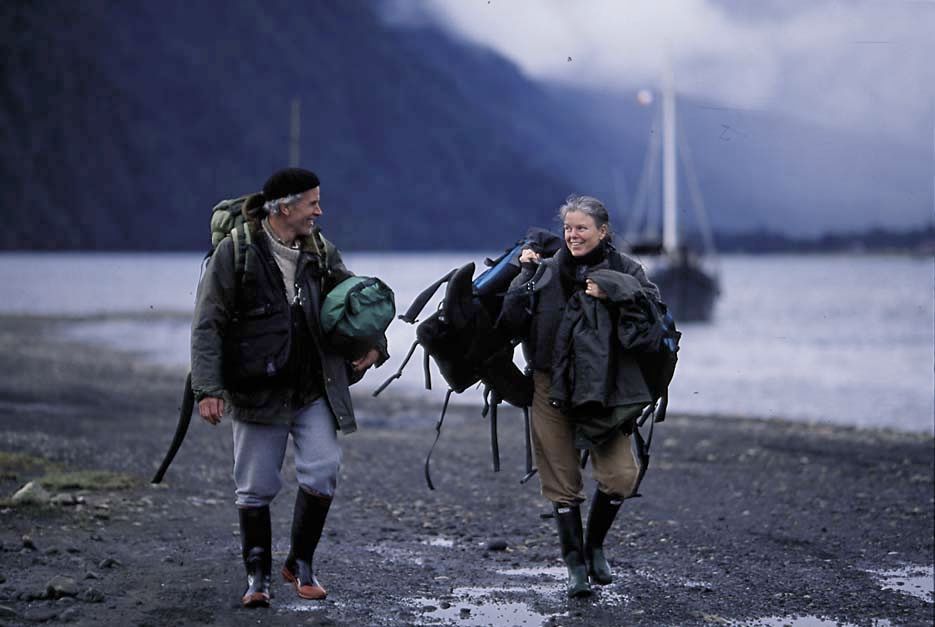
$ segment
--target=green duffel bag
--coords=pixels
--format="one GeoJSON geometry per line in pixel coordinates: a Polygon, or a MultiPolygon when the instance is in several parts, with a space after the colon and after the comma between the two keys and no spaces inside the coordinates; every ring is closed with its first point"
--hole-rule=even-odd
{"type": "Polygon", "coordinates": [[[321,311],[321,323],[322,329],[332,346],[350,359],[356,359],[373,346],[375,342],[385,331],[395,316],[396,311],[393,291],[377,277],[353,276],[341,282],[328,293],[324,300],[321,311]]]}

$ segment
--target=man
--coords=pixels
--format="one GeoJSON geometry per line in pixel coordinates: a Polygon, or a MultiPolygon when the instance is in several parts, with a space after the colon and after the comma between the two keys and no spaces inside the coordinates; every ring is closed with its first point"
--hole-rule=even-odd
{"type": "Polygon", "coordinates": [[[313,558],[335,490],[342,455],[335,430],[350,433],[357,429],[348,387],[370,366],[387,360],[385,339],[352,362],[330,349],[319,327],[319,310],[324,294],[350,275],[337,249],[320,235],[315,223],[322,214],[319,178],[311,171],[291,167],[271,175],[261,191],[244,202],[245,227],[220,243],[208,263],[199,290],[192,329],[192,386],[201,416],[215,426],[227,412],[233,420],[234,474],[247,586],[241,602],[247,607],[268,607],[271,572],[271,529],[269,504],[281,488],[280,472],[289,435],[293,438],[298,485],[291,534],[291,549],[281,573],[303,599],[323,599],[327,594],[313,573],[313,558]]]}

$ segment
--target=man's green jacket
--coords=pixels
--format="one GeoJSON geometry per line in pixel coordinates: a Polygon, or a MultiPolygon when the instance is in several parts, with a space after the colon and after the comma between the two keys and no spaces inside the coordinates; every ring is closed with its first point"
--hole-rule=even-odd
{"type": "MultiPolygon", "coordinates": [[[[196,401],[208,396],[224,398],[233,420],[269,424],[289,423],[297,410],[294,384],[288,376],[277,376],[275,358],[263,363],[266,348],[290,332],[291,316],[281,272],[272,255],[267,237],[262,227],[253,227],[253,241],[245,251],[248,283],[236,275],[234,255],[235,242],[229,236],[219,244],[208,262],[199,287],[191,334],[191,379],[196,401]],[[267,365],[267,371],[247,378],[235,375],[244,365],[255,361],[267,365]]],[[[349,389],[353,374],[346,359],[329,348],[320,328],[320,304],[330,289],[352,274],[345,266],[336,247],[323,237],[309,236],[303,240],[296,270],[295,287],[311,340],[308,359],[319,360],[321,381],[311,387],[324,395],[342,432],[349,433],[357,430],[349,389]]],[[[381,355],[378,366],[388,358],[385,336],[377,347],[381,355]]]]}

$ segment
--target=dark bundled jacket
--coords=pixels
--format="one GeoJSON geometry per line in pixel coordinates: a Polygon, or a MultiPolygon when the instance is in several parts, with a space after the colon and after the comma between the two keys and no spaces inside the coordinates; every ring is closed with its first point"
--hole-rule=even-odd
{"type": "MultiPolygon", "coordinates": [[[[304,393],[323,393],[342,432],[349,433],[357,429],[349,390],[351,370],[343,357],[328,347],[321,331],[319,318],[322,299],[337,283],[352,275],[345,266],[337,249],[324,238],[309,237],[304,240],[297,263],[295,283],[301,297],[294,310],[286,300],[282,274],[273,256],[263,229],[257,227],[246,257],[254,283],[246,291],[236,275],[234,260],[234,244],[230,236],[220,243],[209,261],[199,288],[192,328],[192,351],[191,356],[192,388],[198,401],[206,396],[224,397],[230,406],[233,420],[268,424],[289,423],[304,393]],[[299,327],[305,337],[302,344],[312,367],[302,370],[319,379],[306,390],[296,390],[296,379],[278,371],[288,364],[274,354],[255,350],[253,346],[293,348],[294,332],[299,327]],[[294,311],[301,311],[303,321],[294,320],[294,311]],[[257,368],[269,376],[256,376],[257,368]],[[251,338],[246,346],[243,338],[251,338]]],[[[377,348],[381,353],[380,365],[387,357],[385,337],[377,348]]],[[[301,356],[289,355],[288,363],[294,365],[301,356]]]]}
{"type": "MultiPolygon", "coordinates": [[[[566,298],[559,276],[564,256],[572,254],[564,247],[554,257],[543,260],[541,269],[530,263],[524,264],[521,273],[513,281],[505,298],[498,323],[504,327],[512,336],[523,338],[526,357],[532,370],[551,371],[555,341],[566,305],[566,298]],[[523,288],[536,278],[535,292],[523,288]]],[[[648,280],[640,263],[609,247],[607,256],[597,264],[580,268],[581,275],[585,276],[597,270],[610,270],[612,265],[620,272],[634,278],[647,296],[659,300],[658,288],[648,280]],[[611,264],[610,254],[616,257],[611,264]]]]}
{"type": "Polygon", "coordinates": [[[588,406],[607,408],[650,402],[652,398],[633,351],[642,338],[634,329],[633,321],[645,310],[640,301],[648,297],[638,279],[628,274],[608,269],[599,269],[588,273],[587,278],[595,282],[607,295],[606,301],[594,298],[581,291],[575,292],[567,302],[558,328],[553,350],[550,395],[551,401],[571,411],[588,406]]]}

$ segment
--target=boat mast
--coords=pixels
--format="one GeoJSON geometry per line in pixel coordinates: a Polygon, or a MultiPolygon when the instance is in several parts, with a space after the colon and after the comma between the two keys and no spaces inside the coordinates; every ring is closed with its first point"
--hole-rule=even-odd
{"type": "Polygon", "coordinates": [[[662,104],[663,120],[663,250],[669,253],[675,253],[678,249],[677,195],[676,120],[676,108],[674,88],[674,80],[671,67],[666,69],[663,81],[663,100],[662,104]]]}

